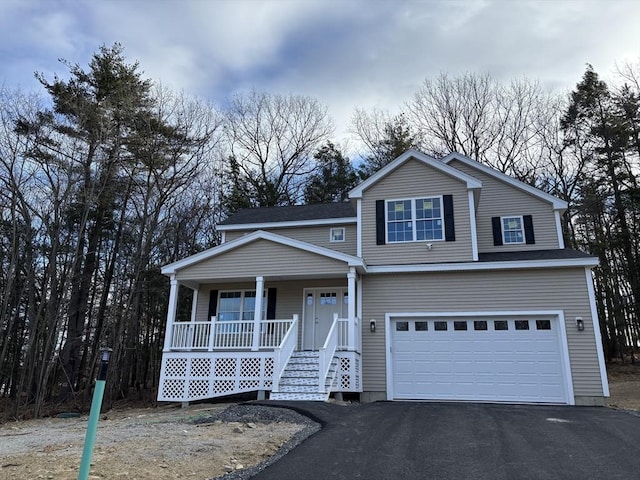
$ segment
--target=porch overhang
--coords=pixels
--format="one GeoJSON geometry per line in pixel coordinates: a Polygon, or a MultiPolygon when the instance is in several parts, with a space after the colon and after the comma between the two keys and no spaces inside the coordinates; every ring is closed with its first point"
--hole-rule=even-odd
{"type": "Polygon", "coordinates": [[[163,274],[174,278],[181,284],[194,288],[201,284],[234,281],[238,282],[255,280],[256,274],[272,280],[293,280],[305,278],[328,278],[344,276],[352,267],[359,273],[365,272],[366,267],[362,259],[357,257],[269,232],[260,230],[165,266],[160,270],[163,274]]]}

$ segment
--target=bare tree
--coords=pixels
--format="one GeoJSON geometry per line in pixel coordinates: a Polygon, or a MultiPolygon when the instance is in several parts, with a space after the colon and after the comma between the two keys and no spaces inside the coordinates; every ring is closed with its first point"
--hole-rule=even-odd
{"type": "Polygon", "coordinates": [[[251,189],[247,194],[253,206],[268,206],[294,204],[302,200],[305,178],[314,168],[313,154],[320,144],[327,140],[333,129],[326,107],[322,106],[313,98],[293,95],[281,96],[253,90],[246,94],[239,94],[233,97],[225,111],[225,127],[228,158],[232,159],[238,169],[231,169],[229,173],[240,175],[251,189]]]}
{"type": "Polygon", "coordinates": [[[536,183],[539,170],[543,164],[541,129],[546,128],[545,123],[550,121],[548,105],[555,101],[553,96],[543,91],[539,84],[523,78],[515,80],[506,85],[497,82],[487,74],[466,74],[453,78],[444,73],[433,79],[426,79],[407,106],[408,116],[421,139],[423,147],[427,152],[437,155],[456,151],[530,183],[536,183]]]}

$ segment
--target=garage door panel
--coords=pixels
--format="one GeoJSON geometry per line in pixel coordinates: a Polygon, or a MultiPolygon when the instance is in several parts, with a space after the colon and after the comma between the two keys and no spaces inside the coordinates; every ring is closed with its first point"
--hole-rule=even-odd
{"type": "Polygon", "coordinates": [[[392,320],[392,375],[394,399],[463,400],[566,403],[567,397],[558,332],[557,319],[548,319],[522,318],[511,318],[507,320],[442,319],[402,318],[408,325],[407,330],[397,331],[392,320]]]}

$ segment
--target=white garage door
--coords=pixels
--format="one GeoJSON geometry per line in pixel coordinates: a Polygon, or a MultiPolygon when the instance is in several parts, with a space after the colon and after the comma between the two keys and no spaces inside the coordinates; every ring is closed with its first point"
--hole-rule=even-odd
{"type": "Polygon", "coordinates": [[[391,318],[391,379],[394,399],[454,400],[549,403],[568,403],[568,398],[561,349],[559,326],[557,317],[519,318],[412,318],[391,318]]]}

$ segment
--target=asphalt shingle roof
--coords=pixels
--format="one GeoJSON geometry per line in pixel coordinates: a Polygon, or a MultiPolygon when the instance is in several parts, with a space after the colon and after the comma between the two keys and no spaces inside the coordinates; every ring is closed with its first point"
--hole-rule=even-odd
{"type": "Polygon", "coordinates": [[[580,251],[564,248],[566,249],[539,250],[525,251],[503,252],[479,253],[479,262],[485,262],[516,261],[539,260],[575,259],[590,258],[595,258],[594,256],[580,251]]]}
{"type": "Polygon", "coordinates": [[[294,221],[347,218],[354,218],[356,214],[350,202],[340,202],[338,203],[330,203],[273,207],[252,208],[242,209],[236,212],[227,219],[219,224],[221,225],[236,225],[262,223],[287,222],[294,221]]]}

